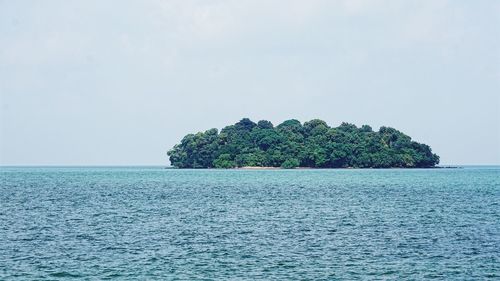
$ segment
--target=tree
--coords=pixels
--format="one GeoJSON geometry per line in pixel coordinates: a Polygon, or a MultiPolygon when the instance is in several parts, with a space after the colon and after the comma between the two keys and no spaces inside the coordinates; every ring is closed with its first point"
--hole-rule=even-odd
{"type": "Polygon", "coordinates": [[[286,169],[290,169],[295,168],[299,166],[299,162],[298,159],[294,158],[290,158],[290,159],[285,160],[281,166],[282,168],[286,169]]]}
{"type": "Polygon", "coordinates": [[[433,167],[439,163],[439,156],[433,153],[428,145],[412,141],[410,137],[393,128],[387,127],[381,127],[376,133],[368,124],[358,128],[355,124],[343,123],[335,128],[330,128],[325,121],[316,119],[306,122],[302,125],[298,120],[294,119],[287,120],[275,127],[268,120],[260,120],[257,124],[247,118],[243,118],[236,124],[224,127],[219,134],[217,129],[212,129],[194,134],[187,135],[167,153],[173,166],[180,168],[231,168],[245,166],[267,166],[289,168],[300,166],[322,168],[337,168],[356,167],[360,168],[419,167],[433,167]]]}
{"type": "Polygon", "coordinates": [[[234,161],[232,160],[231,155],[227,154],[221,154],[218,158],[213,161],[213,166],[216,168],[222,168],[226,169],[228,168],[232,168],[236,167],[236,165],[234,161]]]}
{"type": "Polygon", "coordinates": [[[269,121],[265,120],[260,120],[259,122],[258,120],[257,127],[259,127],[261,129],[272,129],[274,128],[273,124],[269,121]]]}

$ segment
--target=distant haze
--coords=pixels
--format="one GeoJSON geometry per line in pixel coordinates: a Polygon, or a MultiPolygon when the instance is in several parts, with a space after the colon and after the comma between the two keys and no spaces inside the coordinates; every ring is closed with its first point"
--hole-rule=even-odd
{"type": "Polygon", "coordinates": [[[430,145],[444,164],[500,164],[500,5],[500,1],[395,1],[314,1],[96,1],[0,1],[0,165],[168,165],[167,151],[186,134],[232,124],[245,116],[253,120],[268,119],[276,125],[287,119],[295,118],[303,122],[315,118],[323,119],[332,127],[344,121],[358,125],[369,124],[376,130],[382,125],[394,127],[416,140],[430,145]]]}

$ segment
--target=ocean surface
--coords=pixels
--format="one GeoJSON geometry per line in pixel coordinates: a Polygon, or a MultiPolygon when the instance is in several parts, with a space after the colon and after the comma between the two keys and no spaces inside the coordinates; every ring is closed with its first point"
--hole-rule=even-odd
{"type": "Polygon", "coordinates": [[[177,170],[158,167],[31,167],[27,168],[1,167],[0,175],[0,280],[138,280],[413,280],[417,279],[462,280],[500,280],[500,167],[468,167],[457,169],[317,170],[177,170]]]}

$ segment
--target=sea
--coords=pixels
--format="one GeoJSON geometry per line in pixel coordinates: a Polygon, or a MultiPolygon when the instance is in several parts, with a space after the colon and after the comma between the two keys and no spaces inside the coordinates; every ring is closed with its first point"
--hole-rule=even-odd
{"type": "Polygon", "coordinates": [[[456,168],[412,169],[333,169],[287,170],[182,170],[159,167],[0,167],[0,280],[320,280],[500,280],[500,166],[468,166],[456,168]]]}

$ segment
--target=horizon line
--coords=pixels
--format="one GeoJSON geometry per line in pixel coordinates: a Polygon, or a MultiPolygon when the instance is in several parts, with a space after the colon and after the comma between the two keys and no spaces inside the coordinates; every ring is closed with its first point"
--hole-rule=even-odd
{"type": "MultiPolygon", "coordinates": [[[[0,167],[162,167],[169,168],[175,166],[170,165],[154,164],[0,164],[0,167]]],[[[451,166],[500,166],[500,163],[490,164],[452,164],[446,163],[448,164],[442,164],[436,165],[436,167],[451,166]]]]}

